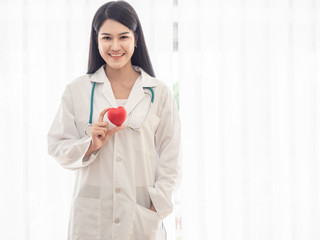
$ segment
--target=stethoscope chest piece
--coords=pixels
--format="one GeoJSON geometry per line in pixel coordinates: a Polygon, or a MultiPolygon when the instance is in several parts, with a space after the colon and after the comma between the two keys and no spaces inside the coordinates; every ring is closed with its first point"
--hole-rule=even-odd
{"type": "Polygon", "coordinates": [[[85,129],[84,131],[87,136],[91,136],[92,128],[92,124],[88,124],[85,129]]]}

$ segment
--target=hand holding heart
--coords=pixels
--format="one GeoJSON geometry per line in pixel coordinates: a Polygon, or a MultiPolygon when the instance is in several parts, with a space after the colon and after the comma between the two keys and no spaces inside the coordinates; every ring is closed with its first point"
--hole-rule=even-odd
{"type": "MultiPolygon", "coordinates": [[[[91,132],[92,137],[92,141],[90,146],[89,149],[91,148],[92,151],[95,151],[101,148],[110,138],[114,133],[124,128],[122,127],[124,126],[119,126],[122,124],[125,119],[125,116],[122,122],[122,118],[121,121],[117,120],[115,125],[117,125],[118,126],[114,128],[110,130],[107,122],[103,122],[104,115],[108,112],[108,117],[109,115],[109,111],[113,109],[111,108],[105,108],[100,114],[97,122],[92,125],[92,134],[91,132]]],[[[110,118],[109,118],[111,122],[112,122],[110,118]]]]}

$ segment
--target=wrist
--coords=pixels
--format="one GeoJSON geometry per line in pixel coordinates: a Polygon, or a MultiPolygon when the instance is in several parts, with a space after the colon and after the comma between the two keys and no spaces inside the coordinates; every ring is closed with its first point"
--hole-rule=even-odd
{"type": "Polygon", "coordinates": [[[93,152],[98,150],[102,147],[101,146],[94,144],[94,143],[91,139],[90,145],[88,149],[88,151],[89,151],[93,152]]]}
{"type": "Polygon", "coordinates": [[[84,158],[88,157],[89,156],[94,152],[100,149],[99,147],[93,145],[92,140],[90,143],[90,146],[89,146],[87,151],[84,156],[84,158]]]}

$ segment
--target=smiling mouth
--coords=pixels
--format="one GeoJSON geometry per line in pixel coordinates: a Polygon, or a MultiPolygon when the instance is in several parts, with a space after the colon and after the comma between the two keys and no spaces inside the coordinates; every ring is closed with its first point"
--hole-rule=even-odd
{"type": "Polygon", "coordinates": [[[126,54],[124,53],[120,54],[109,54],[109,57],[110,55],[112,59],[119,59],[126,54]]]}

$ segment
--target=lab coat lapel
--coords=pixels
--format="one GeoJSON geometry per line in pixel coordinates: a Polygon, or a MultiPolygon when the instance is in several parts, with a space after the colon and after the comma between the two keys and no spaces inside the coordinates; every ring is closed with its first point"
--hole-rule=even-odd
{"type": "Polygon", "coordinates": [[[113,108],[117,108],[118,107],[113,93],[111,85],[108,79],[104,84],[102,88],[102,93],[105,97],[109,103],[113,108]]]}
{"type": "Polygon", "coordinates": [[[128,116],[130,113],[141,100],[143,99],[144,95],[144,93],[142,81],[140,76],[136,81],[134,85],[131,90],[127,103],[125,106],[127,113],[128,116]]]}
{"type": "Polygon", "coordinates": [[[92,82],[103,83],[102,90],[102,94],[113,108],[116,108],[117,106],[117,105],[112,89],[110,82],[105,73],[104,66],[104,65],[99,69],[92,75],[91,75],[90,79],[92,82]]]}
{"type": "MultiPolygon", "coordinates": [[[[128,100],[125,106],[128,115],[144,97],[145,95],[143,87],[153,87],[157,86],[153,78],[149,76],[146,72],[144,72],[142,68],[135,66],[134,65],[135,70],[141,73],[140,77],[137,79],[134,85],[131,90],[128,100]]],[[[102,93],[109,103],[113,108],[117,108],[118,106],[115,99],[110,82],[105,73],[104,66],[104,65],[99,69],[95,72],[95,73],[91,75],[90,79],[92,82],[103,83],[102,89],[102,93]]]]}
{"type": "Polygon", "coordinates": [[[136,106],[144,97],[145,96],[144,87],[156,87],[156,81],[145,72],[142,68],[135,66],[133,66],[136,71],[141,73],[140,77],[137,79],[132,89],[125,107],[128,115],[130,114],[130,113],[136,106]]]}

